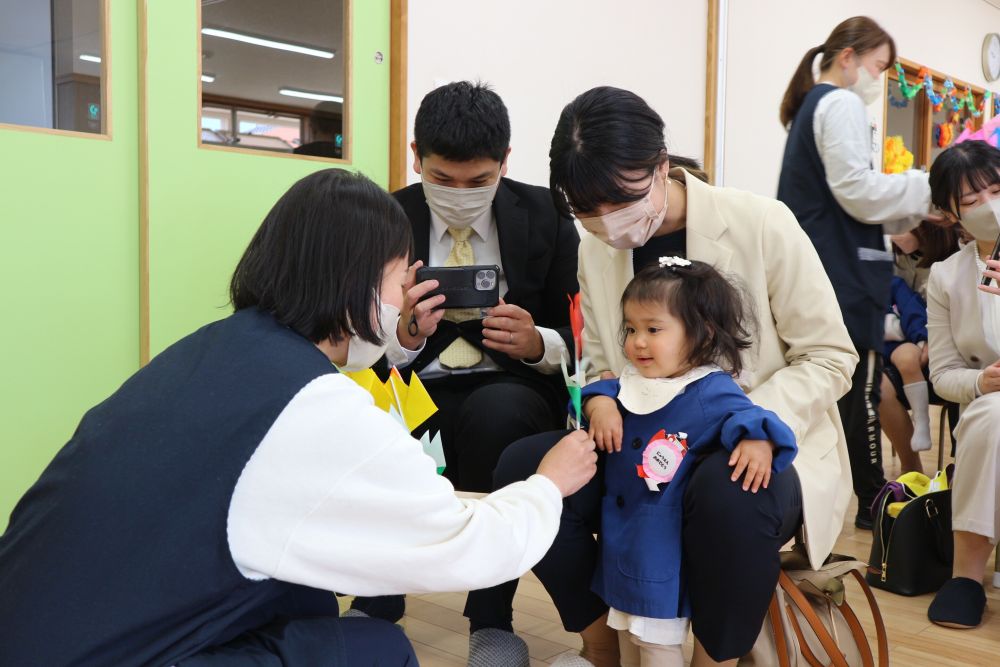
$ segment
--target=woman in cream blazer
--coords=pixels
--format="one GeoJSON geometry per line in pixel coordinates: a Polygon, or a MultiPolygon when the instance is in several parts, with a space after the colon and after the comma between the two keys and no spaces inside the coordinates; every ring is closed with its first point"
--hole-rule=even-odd
{"type": "Polygon", "coordinates": [[[960,404],[961,417],[955,428],[956,460],[952,486],[952,526],[954,538],[953,578],[943,585],[928,609],[929,620],[943,626],[966,628],[980,625],[987,598],[982,585],[987,561],[1000,534],[1000,360],[1000,299],[977,289],[999,231],[995,206],[1000,193],[1000,152],[983,142],[971,140],[948,149],[937,158],[931,170],[932,201],[977,240],[966,244],[960,251],[932,267],[927,290],[930,378],[939,397],[960,404]]]}
{"type": "MultiPolygon", "coordinates": [[[[599,87],[581,95],[563,110],[550,150],[552,190],[557,206],[570,207],[586,230],[579,247],[579,276],[584,320],[583,355],[590,359],[589,380],[608,373],[618,376],[627,363],[622,350],[622,293],[634,274],[633,260],[644,261],[671,235],[690,259],[707,262],[740,281],[753,300],[758,322],[755,348],[745,354],[746,377],[740,377],[754,402],[778,414],[794,431],[800,450],[792,468],[773,476],[769,488],[756,494],[743,491],[741,481],[733,482],[727,456],[709,455],[696,466],[684,498],[684,589],[690,597],[696,646],[693,666],[732,662],[749,651],[759,632],[778,577],[780,545],[804,524],[810,561],[817,568],[828,556],[841,529],[852,491],[849,459],[836,402],[848,389],[858,358],[845,327],[833,289],[814,248],[788,209],[777,200],[708,185],[681,169],[669,170],[662,119],[641,99],[628,91],[599,87]]],[[[616,639],[606,626],[607,605],[589,589],[598,547],[593,539],[602,501],[622,504],[622,498],[604,498],[602,469],[593,481],[566,502],[561,529],[552,548],[534,571],[552,596],[567,630],[582,633],[584,657],[598,667],[618,664],[616,639]]],[[[559,434],[542,434],[511,445],[494,472],[497,485],[524,476],[559,434]]],[[[484,626],[471,612],[472,628],[484,626]]],[[[639,447],[643,443],[623,442],[620,447],[639,447]]]]}
{"type": "MultiPolygon", "coordinates": [[[[836,401],[847,391],[858,358],[845,328],[832,287],[812,245],[788,209],[776,200],[733,189],[712,187],[678,169],[670,170],[670,179],[686,185],[687,203],[686,223],[687,259],[703,261],[736,278],[753,299],[758,325],[755,348],[747,354],[748,370],[739,380],[755,403],[778,414],[794,431],[800,449],[794,464],[803,490],[803,519],[810,562],[817,569],[830,553],[840,532],[851,493],[850,465],[836,401]]],[[[579,249],[579,276],[584,318],[584,354],[591,359],[590,380],[608,370],[618,376],[626,361],[620,341],[621,295],[633,275],[632,250],[615,250],[592,234],[584,234],[579,249]]]]}

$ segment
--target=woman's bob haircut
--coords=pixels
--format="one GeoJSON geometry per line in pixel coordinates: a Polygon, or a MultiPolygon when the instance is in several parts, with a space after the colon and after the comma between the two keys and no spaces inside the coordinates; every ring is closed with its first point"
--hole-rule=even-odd
{"type": "Polygon", "coordinates": [[[965,192],[973,194],[985,189],[1000,185],[1000,151],[984,141],[972,140],[956,144],[942,152],[935,160],[930,169],[929,178],[932,205],[960,220],[961,201],[965,192]]]}
{"type": "Polygon", "coordinates": [[[254,307],[273,314],[278,321],[315,343],[330,339],[338,341],[353,335],[372,343],[379,344],[377,297],[386,265],[393,260],[410,258],[412,245],[411,227],[403,210],[393,198],[365,176],[338,169],[326,169],[302,178],[281,197],[267,215],[237,265],[230,284],[230,299],[235,310],[254,307]]]}

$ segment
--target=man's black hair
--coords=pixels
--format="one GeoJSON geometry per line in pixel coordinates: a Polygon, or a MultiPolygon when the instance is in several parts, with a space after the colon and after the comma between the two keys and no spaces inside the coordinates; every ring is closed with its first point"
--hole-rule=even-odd
{"type": "Polygon", "coordinates": [[[273,314],[277,320],[315,343],[328,339],[341,340],[354,334],[369,342],[379,344],[378,313],[374,298],[379,294],[385,266],[394,259],[409,259],[412,246],[411,226],[400,205],[380,187],[364,176],[339,169],[325,169],[300,179],[277,201],[248,245],[233,274],[230,286],[230,298],[235,310],[256,307],[273,314]]]}
{"type": "Polygon", "coordinates": [[[479,82],[459,81],[438,87],[424,97],[416,114],[414,133],[417,153],[421,159],[433,154],[451,161],[461,162],[483,158],[502,162],[510,143],[510,123],[507,110],[502,100],[487,84],[479,82]]]}

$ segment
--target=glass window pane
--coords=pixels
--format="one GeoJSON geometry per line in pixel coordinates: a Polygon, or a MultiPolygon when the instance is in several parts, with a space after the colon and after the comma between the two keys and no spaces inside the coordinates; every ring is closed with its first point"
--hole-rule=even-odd
{"type": "Polygon", "coordinates": [[[241,147],[258,147],[289,152],[301,144],[301,117],[297,116],[246,111],[239,110],[237,114],[238,139],[237,144],[241,147]],[[262,137],[266,137],[276,141],[257,141],[262,137]]]}
{"type": "Polygon", "coordinates": [[[102,0],[0,0],[0,123],[102,134],[105,125],[104,22],[102,0]]]}
{"type": "Polygon", "coordinates": [[[347,85],[345,66],[347,59],[344,25],[345,0],[289,0],[279,3],[268,0],[202,1],[202,53],[201,90],[203,143],[219,143],[219,136],[229,146],[339,158],[343,156],[345,140],[344,108],[347,85]]]}
{"type": "MultiPolygon", "coordinates": [[[[918,158],[920,142],[920,107],[923,91],[909,101],[900,93],[897,80],[889,79],[889,88],[888,105],[885,137],[901,136],[904,146],[913,153],[915,157],[914,168],[919,168],[918,158]]],[[[907,74],[908,81],[912,81],[915,76],[907,74]]]]}

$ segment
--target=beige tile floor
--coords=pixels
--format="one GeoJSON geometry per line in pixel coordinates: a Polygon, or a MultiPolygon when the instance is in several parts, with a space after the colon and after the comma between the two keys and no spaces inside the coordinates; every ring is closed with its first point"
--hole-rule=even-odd
{"type": "MultiPolygon", "coordinates": [[[[944,666],[1000,666],[1000,620],[994,610],[1000,608],[1000,591],[987,583],[988,606],[984,624],[976,630],[951,630],[932,625],[927,619],[926,610],[932,595],[908,598],[877,590],[875,594],[887,625],[890,647],[890,665],[919,667],[944,666]]],[[[401,623],[414,646],[422,667],[457,667],[466,665],[468,649],[468,623],[461,614],[466,596],[454,593],[410,596],[407,601],[407,614],[401,623]]],[[[565,652],[579,650],[579,637],[563,631],[556,611],[544,589],[531,573],[522,578],[514,605],[514,626],[517,633],[528,643],[532,667],[541,667],[550,663],[565,652]]],[[[852,506],[836,549],[840,553],[850,554],[867,561],[871,543],[871,533],[857,530],[853,525],[855,510],[852,506]]],[[[848,594],[867,632],[874,636],[861,591],[851,581],[848,594]]],[[[899,461],[889,457],[888,442],[885,438],[886,473],[891,479],[899,474],[899,461]]],[[[922,456],[926,471],[936,466],[937,443],[934,448],[922,456]]],[[[938,415],[932,407],[932,422],[935,439],[938,415]]],[[[690,640],[685,652],[690,660],[690,640]]]]}

